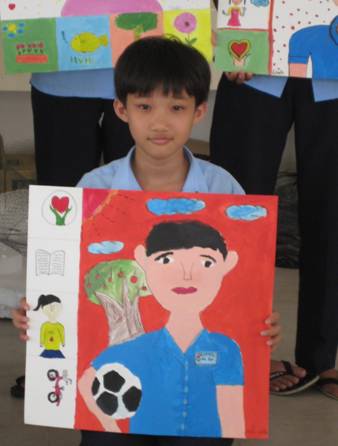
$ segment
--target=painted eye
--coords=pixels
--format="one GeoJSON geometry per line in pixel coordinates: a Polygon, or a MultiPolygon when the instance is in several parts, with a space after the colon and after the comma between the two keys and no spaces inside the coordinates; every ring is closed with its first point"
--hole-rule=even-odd
{"type": "Polygon", "coordinates": [[[170,256],[165,256],[163,257],[162,257],[156,260],[158,263],[165,264],[173,263],[174,261],[174,259],[170,256]]]}
{"type": "Polygon", "coordinates": [[[215,262],[213,260],[209,259],[203,259],[202,261],[202,265],[206,268],[212,268],[214,266],[215,262]]]}

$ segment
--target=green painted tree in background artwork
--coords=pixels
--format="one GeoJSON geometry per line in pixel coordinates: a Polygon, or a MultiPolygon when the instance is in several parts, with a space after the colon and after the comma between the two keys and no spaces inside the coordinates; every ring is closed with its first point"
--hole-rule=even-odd
{"type": "Polygon", "coordinates": [[[136,337],[145,332],[144,331],[139,312],[138,303],[140,297],[151,294],[146,283],[143,271],[134,260],[114,260],[99,263],[92,268],[85,276],[85,290],[89,300],[95,304],[100,305],[104,308],[108,320],[109,328],[109,345],[117,344],[136,337]]]}
{"type": "Polygon", "coordinates": [[[140,39],[143,33],[151,30],[157,28],[157,15],[154,13],[126,13],[118,16],[115,22],[118,27],[125,30],[134,31],[134,39],[136,40],[140,39]]]}

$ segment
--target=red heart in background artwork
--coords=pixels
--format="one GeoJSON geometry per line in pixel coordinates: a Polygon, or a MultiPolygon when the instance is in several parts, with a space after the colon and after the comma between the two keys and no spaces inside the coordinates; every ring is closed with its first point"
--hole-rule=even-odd
{"type": "Polygon", "coordinates": [[[235,58],[239,60],[243,59],[249,51],[250,49],[250,42],[247,40],[242,40],[240,41],[234,41],[230,42],[230,51],[235,58]]]}
{"type": "Polygon", "coordinates": [[[8,6],[10,10],[14,10],[16,8],[16,4],[12,3],[8,3],[10,4],[8,6]]]}
{"type": "Polygon", "coordinates": [[[69,204],[69,198],[65,196],[60,198],[56,196],[53,196],[51,200],[51,204],[54,209],[60,213],[64,213],[68,208],[69,204]]]}

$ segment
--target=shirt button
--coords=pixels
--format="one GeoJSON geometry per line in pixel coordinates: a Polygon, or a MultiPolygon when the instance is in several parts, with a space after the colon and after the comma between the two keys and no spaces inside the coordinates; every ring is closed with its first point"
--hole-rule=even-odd
{"type": "Polygon", "coordinates": [[[180,427],[182,431],[185,429],[185,425],[183,424],[182,423],[180,427]]]}
{"type": "Polygon", "coordinates": [[[188,389],[189,390],[187,385],[186,387],[185,385],[184,389],[184,393],[188,393],[188,389]]]}
{"type": "Polygon", "coordinates": [[[185,398],[183,402],[185,406],[186,405],[188,404],[188,400],[186,399],[185,398]]]}
{"type": "Polygon", "coordinates": [[[187,412],[183,412],[182,416],[183,414],[183,417],[187,417],[187,412]]]}
{"type": "Polygon", "coordinates": [[[188,381],[189,379],[188,375],[185,375],[184,379],[186,380],[184,381],[188,381]]]}

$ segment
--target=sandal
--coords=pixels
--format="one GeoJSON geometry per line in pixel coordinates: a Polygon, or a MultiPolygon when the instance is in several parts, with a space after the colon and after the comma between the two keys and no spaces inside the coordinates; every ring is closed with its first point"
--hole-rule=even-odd
{"type": "Polygon", "coordinates": [[[25,388],[25,376],[21,376],[16,379],[16,384],[10,388],[10,392],[11,396],[15,398],[22,399],[24,398],[25,388]]]}
{"type": "Polygon", "coordinates": [[[319,380],[319,376],[315,374],[308,373],[303,377],[299,377],[294,374],[291,364],[287,361],[282,361],[285,371],[278,371],[270,373],[270,384],[274,380],[280,377],[289,375],[297,377],[300,380],[296,383],[289,387],[275,391],[271,390],[270,393],[274,395],[285,396],[296,394],[305,390],[312,386],[319,380]]]}
{"type": "Polygon", "coordinates": [[[327,378],[321,378],[317,381],[316,388],[322,393],[326,396],[332,399],[338,400],[338,398],[334,395],[331,393],[327,391],[325,391],[323,387],[328,384],[334,384],[338,386],[338,380],[337,378],[329,377],[327,378]]]}

